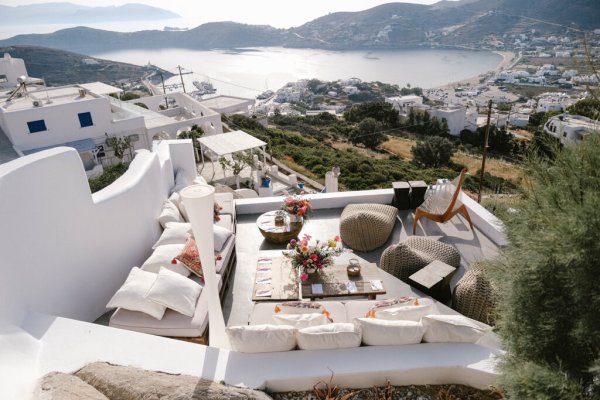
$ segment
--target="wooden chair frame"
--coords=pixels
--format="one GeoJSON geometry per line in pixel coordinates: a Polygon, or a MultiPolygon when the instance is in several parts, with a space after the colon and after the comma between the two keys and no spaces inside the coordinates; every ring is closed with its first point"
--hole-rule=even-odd
{"type": "Polygon", "coordinates": [[[466,171],[464,168],[459,175],[459,180],[448,207],[442,214],[431,213],[418,207],[415,211],[413,226],[413,236],[415,233],[418,220],[422,217],[428,218],[436,222],[443,223],[447,222],[457,214],[463,215],[469,223],[471,230],[473,229],[473,225],[467,209],[465,205],[461,204],[458,208],[454,209],[460,192],[466,171]]]}

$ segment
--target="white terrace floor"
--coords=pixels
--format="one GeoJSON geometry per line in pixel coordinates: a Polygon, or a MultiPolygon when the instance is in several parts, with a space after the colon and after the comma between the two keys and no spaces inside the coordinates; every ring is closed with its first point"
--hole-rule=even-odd
{"type": "MultiPolygon", "coordinates": [[[[255,270],[259,253],[269,252],[268,256],[274,256],[284,249],[284,245],[275,245],[265,241],[257,227],[256,220],[260,214],[238,214],[236,239],[237,255],[237,264],[235,273],[230,282],[230,287],[223,304],[225,320],[228,326],[247,324],[252,308],[252,293],[255,270]]],[[[498,247],[476,227],[473,231],[462,217],[457,216],[446,224],[439,224],[426,219],[420,219],[416,234],[439,240],[456,247],[461,255],[460,267],[454,276],[451,285],[452,289],[472,262],[494,258],[498,253],[498,247]]],[[[306,233],[317,239],[327,239],[339,234],[339,218],[343,208],[315,209],[310,218],[304,225],[300,235],[306,233]]],[[[387,247],[411,236],[414,211],[400,211],[393,233],[385,244],[374,251],[366,253],[356,252],[359,257],[378,264],[382,253],[387,247]]],[[[380,295],[377,299],[391,298],[409,294],[407,291],[423,296],[420,292],[409,287],[385,271],[380,270],[387,291],[387,295],[380,295]]]]}

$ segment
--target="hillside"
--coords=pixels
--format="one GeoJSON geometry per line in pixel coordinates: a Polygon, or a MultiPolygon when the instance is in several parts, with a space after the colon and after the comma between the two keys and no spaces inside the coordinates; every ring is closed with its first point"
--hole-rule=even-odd
{"type": "Polygon", "coordinates": [[[393,3],[381,5],[364,11],[335,13],[316,19],[298,27],[285,30],[266,26],[256,26],[230,22],[217,22],[204,24],[192,30],[175,32],[147,31],[128,33],[113,32],[81,27],[67,29],[44,35],[21,35],[0,41],[0,45],[28,44],[58,48],[71,51],[91,53],[119,49],[177,48],[198,49],[232,48],[258,46],[282,46],[339,50],[352,49],[392,49],[416,47],[457,46],[480,47],[485,38],[507,34],[529,32],[533,29],[542,33],[559,34],[573,28],[588,30],[600,28],[600,0],[571,0],[566,8],[563,0],[462,0],[457,2],[442,1],[430,6],[405,3],[393,3]]]}
{"type": "Polygon", "coordinates": [[[56,3],[33,4],[18,6],[8,6],[0,5],[0,24],[7,25],[16,25],[39,24],[41,20],[44,24],[63,23],[78,23],[81,21],[94,22],[148,20],[175,18],[179,17],[179,15],[163,9],[141,4],[126,4],[118,6],[93,7],[64,2],[56,3]]]}
{"type": "MultiPolygon", "coordinates": [[[[82,60],[91,57],[66,51],[34,46],[11,46],[9,47],[0,47],[0,54],[10,53],[12,57],[24,59],[28,73],[32,77],[44,78],[48,86],[57,86],[66,84],[81,83],[100,81],[108,84],[123,79],[135,81],[157,69],[146,67],[94,58],[99,64],[91,65],[84,64],[82,60]]],[[[165,78],[173,74],[163,71],[165,78]]]]}

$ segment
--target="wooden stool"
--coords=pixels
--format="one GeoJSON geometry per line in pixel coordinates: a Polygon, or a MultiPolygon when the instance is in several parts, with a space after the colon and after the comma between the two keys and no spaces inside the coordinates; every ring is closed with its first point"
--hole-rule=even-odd
{"type": "Polygon", "coordinates": [[[410,190],[410,185],[406,182],[393,182],[392,185],[394,190],[394,194],[393,205],[399,210],[408,210],[410,206],[409,194],[410,190]]]}
{"type": "Polygon", "coordinates": [[[445,303],[449,301],[451,297],[450,284],[452,277],[457,269],[439,260],[435,260],[418,271],[409,276],[409,283],[427,295],[428,295],[441,302],[445,303]]]}
{"type": "Polygon", "coordinates": [[[410,189],[411,187],[410,194],[410,208],[415,209],[421,205],[424,201],[425,194],[427,190],[428,186],[424,181],[409,181],[410,189]]]}

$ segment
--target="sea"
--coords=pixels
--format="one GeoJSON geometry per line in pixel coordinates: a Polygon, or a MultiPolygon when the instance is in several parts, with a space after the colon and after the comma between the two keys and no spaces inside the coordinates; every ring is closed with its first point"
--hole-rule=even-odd
{"type": "MultiPolygon", "coordinates": [[[[304,79],[317,79],[331,81],[356,77],[364,81],[377,81],[404,86],[431,88],[473,77],[495,69],[502,62],[502,57],[494,52],[448,49],[391,50],[379,51],[354,50],[350,51],[333,51],[317,49],[297,49],[278,47],[260,47],[229,50],[192,50],[179,48],[122,50],[87,54],[94,57],[140,65],[151,64],[177,74],[180,66],[183,73],[166,80],[167,85],[179,84],[182,77],[187,91],[194,91],[193,81],[209,81],[217,90],[217,94],[245,97],[254,97],[266,90],[275,91],[288,83],[304,79]]],[[[166,26],[177,27],[193,27],[200,24],[195,21],[174,19],[161,21],[119,22],[89,25],[94,28],[121,31],[127,31],[147,29],[162,29],[166,26]]],[[[0,38],[10,37],[20,33],[46,33],[68,27],[67,25],[39,25],[34,27],[4,26],[0,28],[0,38]]]]}

